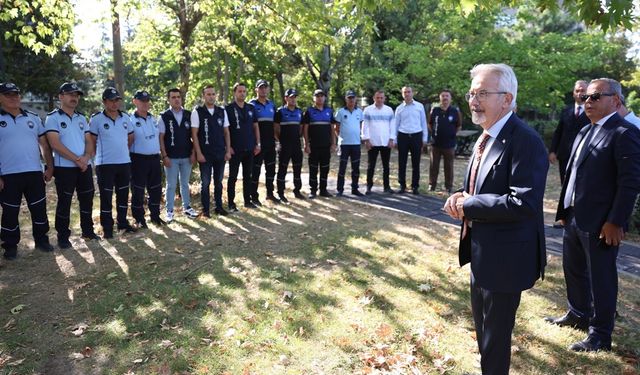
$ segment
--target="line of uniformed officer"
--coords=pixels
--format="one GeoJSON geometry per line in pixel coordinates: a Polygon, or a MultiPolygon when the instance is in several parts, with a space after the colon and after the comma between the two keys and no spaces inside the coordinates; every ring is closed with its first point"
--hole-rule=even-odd
{"type": "Polygon", "coordinates": [[[285,98],[286,104],[279,108],[275,114],[274,123],[274,136],[280,143],[279,162],[277,177],[277,190],[279,199],[285,203],[289,202],[285,196],[285,181],[289,162],[292,161],[294,190],[293,191],[296,198],[303,199],[307,198],[300,191],[302,186],[301,173],[303,158],[300,140],[302,132],[301,126],[302,118],[302,110],[297,107],[297,98],[298,94],[295,89],[288,89],[285,93],[285,98]]]}
{"type": "Polygon", "coordinates": [[[254,156],[252,176],[252,200],[256,205],[260,205],[258,190],[259,179],[263,162],[265,166],[265,185],[267,192],[266,199],[278,203],[279,199],[274,196],[274,180],[276,172],[276,148],[274,132],[274,126],[275,106],[268,98],[270,87],[269,83],[263,79],[257,81],[255,89],[257,96],[249,102],[255,109],[260,135],[261,152],[254,156]]]}

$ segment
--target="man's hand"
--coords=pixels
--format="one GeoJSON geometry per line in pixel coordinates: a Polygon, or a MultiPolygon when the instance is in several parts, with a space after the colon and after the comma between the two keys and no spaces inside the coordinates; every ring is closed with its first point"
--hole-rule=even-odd
{"type": "Polygon", "coordinates": [[[197,153],[197,161],[201,163],[205,163],[206,161],[206,159],[202,153],[197,153]]]}
{"type": "Polygon", "coordinates": [[[555,164],[557,160],[557,156],[556,153],[552,152],[550,152],[548,156],[549,161],[551,164],[555,164]]]}
{"type": "Polygon", "coordinates": [[[0,190],[1,192],[4,188],[4,182],[2,178],[0,176],[0,190]]]}
{"type": "Polygon", "coordinates": [[[389,140],[388,146],[391,150],[392,149],[395,147],[395,142],[393,140],[389,140]]]}
{"type": "Polygon", "coordinates": [[[254,152],[253,150],[254,156],[257,155],[261,152],[261,147],[260,145],[256,145],[254,148],[254,152]]]}
{"type": "Polygon", "coordinates": [[[309,145],[305,145],[304,148],[304,152],[307,154],[311,153],[310,152],[310,147],[309,145]]]}
{"type": "Polygon", "coordinates": [[[624,237],[624,231],[621,227],[609,222],[605,222],[601,230],[599,237],[600,239],[604,239],[605,243],[610,246],[618,246],[621,242],[624,237]]]}
{"type": "Polygon", "coordinates": [[[54,169],[52,165],[51,167],[48,167],[45,169],[43,177],[44,177],[44,181],[47,182],[51,181],[53,174],[54,169]]]}
{"type": "Polygon", "coordinates": [[[172,163],[170,158],[165,156],[163,159],[163,165],[168,168],[171,168],[172,164],[172,163]]]}
{"type": "Polygon", "coordinates": [[[231,159],[232,155],[232,151],[230,150],[226,152],[224,158],[225,161],[229,161],[231,159]]]}
{"type": "Polygon", "coordinates": [[[463,218],[459,216],[457,207],[457,203],[459,198],[463,197],[463,193],[461,192],[456,192],[447,199],[443,208],[447,214],[451,217],[455,219],[461,220],[463,218]]]}
{"type": "Polygon", "coordinates": [[[80,169],[84,173],[87,169],[89,165],[89,162],[90,158],[86,155],[82,155],[76,163],[76,164],[80,169]]]}
{"type": "Polygon", "coordinates": [[[332,144],[330,148],[330,149],[332,153],[336,151],[337,148],[335,144],[332,144]]]}
{"type": "Polygon", "coordinates": [[[367,150],[369,150],[373,147],[372,146],[369,140],[365,140],[365,146],[367,150]]]}

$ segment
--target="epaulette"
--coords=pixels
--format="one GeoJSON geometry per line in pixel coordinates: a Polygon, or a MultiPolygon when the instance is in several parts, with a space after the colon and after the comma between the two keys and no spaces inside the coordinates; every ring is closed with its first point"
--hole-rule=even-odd
{"type": "Polygon", "coordinates": [[[32,111],[25,109],[23,109],[24,112],[35,116],[38,116],[38,114],[32,111]]]}
{"type": "Polygon", "coordinates": [[[58,112],[59,109],[57,108],[47,113],[47,117],[48,115],[52,115],[55,114],[57,112],[58,112]]]}
{"type": "Polygon", "coordinates": [[[103,112],[101,111],[100,111],[93,113],[90,117],[92,118],[101,113],[103,112]]]}

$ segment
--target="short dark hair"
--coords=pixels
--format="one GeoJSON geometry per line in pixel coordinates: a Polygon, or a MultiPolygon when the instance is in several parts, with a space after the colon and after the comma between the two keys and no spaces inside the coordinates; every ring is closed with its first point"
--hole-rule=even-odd
{"type": "Polygon", "coordinates": [[[181,91],[177,88],[172,88],[168,90],[167,95],[167,99],[169,99],[172,92],[176,92],[180,94],[181,97],[182,95],[181,91]]]}
{"type": "Polygon", "coordinates": [[[440,90],[440,93],[438,94],[441,94],[445,92],[449,93],[452,97],[452,93],[451,90],[445,88],[445,89],[440,90]]]}
{"type": "Polygon", "coordinates": [[[233,85],[232,90],[235,94],[237,88],[240,86],[244,86],[246,89],[246,84],[245,84],[242,82],[237,82],[233,85]]]}
{"type": "Polygon", "coordinates": [[[379,93],[384,95],[385,93],[385,91],[381,89],[378,90],[374,92],[374,97],[376,94],[380,94],[379,93]]]}
{"type": "Polygon", "coordinates": [[[215,89],[214,85],[210,84],[206,84],[202,89],[202,93],[204,94],[204,91],[209,88],[214,89],[214,91],[215,93],[215,89]]]}

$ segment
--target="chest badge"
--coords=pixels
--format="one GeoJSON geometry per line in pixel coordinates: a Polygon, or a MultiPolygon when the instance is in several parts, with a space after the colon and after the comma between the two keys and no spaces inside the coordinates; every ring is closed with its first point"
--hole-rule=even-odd
{"type": "Polygon", "coordinates": [[[0,121],[0,127],[5,128],[7,126],[7,122],[3,121],[0,121]]]}
{"type": "Polygon", "coordinates": [[[139,122],[137,122],[135,123],[136,127],[141,127],[141,123],[139,122]]]}
{"type": "Polygon", "coordinates": [[[449,122],[452,122],[454,120],[453,116],[449,116],[448,118],[449,122]]]}
{"type": "Polygon", "coordinates": [[[62,129],[66,129],[67,127],[67,126],[66,122],[61,122],[60,126],[62,129]]]}
{"type": "Polygon", "coordinates": [[[106,124],[103,124],[104,129],[108,130],[109,128],[109,124],[105,123],[106,124]]]}
{"type": "Polygon", "coordinates": [[[33,121],[28,121],[27,124],[30,129],[33,129],[35,125],[33,121]]]}
{"type": "Polygon", "coordinates": [[[220,118],[218,118],[217,121],[218,125],[221,126],[223,125],[223,120],[220,118]]]}
{"type": "Polygon", "coordinates": [[[84,123],[79,123],[79,126],[81,130],[83,130],[85,125],[84,123]]]}

